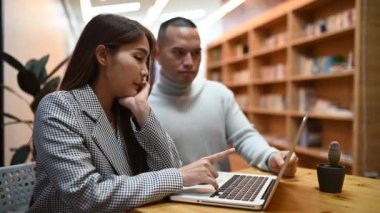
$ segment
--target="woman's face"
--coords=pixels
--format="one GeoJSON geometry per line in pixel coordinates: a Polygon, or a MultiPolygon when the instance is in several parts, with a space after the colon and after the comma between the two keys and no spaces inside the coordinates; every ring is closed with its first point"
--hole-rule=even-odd
{"type": "Polygon", "coordinates": [[[116,98],[120,98],[134,96],[141,90],[144,85],[144,83],[148,74],[148,69],[146,65],[149,55],[149,44],[147,38],[143,35],[138,41],[133,43],[127,44],[120,46],[117,52],[113,54],[107,53],[110,60],[107,64],[105,73],[106,81],[110,90],[115,97],[116,98]]]}

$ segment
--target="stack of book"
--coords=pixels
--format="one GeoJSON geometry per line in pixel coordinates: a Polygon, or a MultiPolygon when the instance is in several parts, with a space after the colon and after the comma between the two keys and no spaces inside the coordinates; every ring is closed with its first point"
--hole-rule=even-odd
{"type": "Polygon", "coordinates": [[[268,94],[260,97],[259,103],[259,107],[263,109],[278,110],[285,110],[286,108],[286,99],[284,94],[268,94]]]}
{"type": "Polygon", "coordinates": [[[299,74],[304,76],[308,75],[329,74],[335,72],[351,70],[352,66],[352,54],[351,51],[348,55],[348,60],[342,56],[336,55],[330,55],[319,57],[313,58],[301,55],[298,59],[298,70],[299,74]]]}
{"type": "Polygon", "coordinates": [[[285,65],[283,64],[276,64],[274,65],[270,65],[262,66],[259,68],[260,78],[263,80],[273,80],[284,79],[285,77],[285,65]]]}
{"type": "Polygon", "coordinates": [[[329,16],[324,19],[320,19],[314,22],[309,23],[305,26],[304,30],[305,36],[318,36],[324,33],[329,32],[340,30],[354,26],[356,19],[355,13],[355,9],[351,8],[342,12],[332,15],[329,16]]]}

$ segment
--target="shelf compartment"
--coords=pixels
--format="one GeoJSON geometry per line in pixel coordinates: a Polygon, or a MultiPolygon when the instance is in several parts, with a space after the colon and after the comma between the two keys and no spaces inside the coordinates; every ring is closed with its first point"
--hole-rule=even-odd
{"type": "Polygon", "coordinates": [[[249,106],[249,97],[250,91],[249,87],[242,86],[244,87],[234,87],[230,88],[234,94],[235,99],[241,110],[245,113],[247,113],[249,106]]]}
{"type": "Polygon", "coordinates": [[[253,124],[254,126],[263,136],[268,137],[275,138],[279,140],[286,140],[286,116],[279,114],[278,115],[272,114],[254,114],[250,117],[252,117],[253,124]]]}
{"type": "Polygon", "coordinates": [[[297,46],[293,46],[290,51],[291,55],[291,76],[305,76],[316,75],[331,74],[353,70],[355,65],[354,56],[355,49],[354,44],[354,33],[350,34],[342,34],[338,37],[331,39],[322,40],[318,42],[305,43],[302,45],[297,46]]]}
{"type": "Polygon", "coordinates": [[[248,32],[245,32],[241,34],[233,38],[234,39],[227,40],[226,45],[226,51],[224,55],[227,57],[222,59],[240,58],[249,55],[249,51],[248,32]]]}
{"type": "Polygon", "coordinates": [[[207,50],[207,64],[210,66],[215,66],[217,64],[221,64],[221,62],[223,59],[223,52],[222,45],[217,45],[213,47],[209,47],[207,50]]]}
{"type": "Polygon", "coordinates": [[[208,73],[207,71],[207,79],[214,81],[223,82],[223,76],[222,67],[216,67],[212,69],[209,69],[208,73]]]}
{"type": "Polygon", "coordinates": [[[257,82],[284,80],[286,80],[285,79],[287,75],[287,53],[286,49],[282,49],[282,50],[276,52],[272,52],[272,54],[262,55],[259,56],[261,57],[255,57],[251,59],[253,63],[253,80],[257,82]]]}
{"type": "Polygon", "coordinates": [[[354,26],[356,21],[356,15],[354,10],[355,6],[355,0],[335,1],[337,0],[318,0],[292,11],[291,16],[292,27],[291,30],[292,40],[318,35],[323,35],[324,34],[342,30],[354,26]]]}
{"type": "Polygon", "coordinates": [[[226,70],[226,76],[225,74],[226,79],[224,79],[226,84],[229,85],[245,85],[251,82],[251,72],[249,68],[249,65],[247,60],[242,60],[244,61],[239,61],[234,63],[228,64],[226,70]]]}
{"type": "Polygon", "coordinates": [[[273,51],[277,51],[279,49],[283,49],[289,44],[288,39],[289,39],[287,31],[287,15],[285,14],[259,26],[253,30],[253,46],[256,51],[256,54],[266,54],[273,51]]]}
{"type": "Polygon", "coordinates": [[[292,82],[290,89],[291,93],[290,100],[291,105],[290,108],[293,111],[306,112],[306,111],[315,113],[317,114],[326,115],[330,114],[331,115],[335,114],[337,116],[350,118],[353,117],[353,108],[354,110],[353,101],[353,89],[354,81],[352,76],[347,76],[339,78],[319,79],[303,81],[292,82]]]}
{"type": "MultiPolygon", "coordinates": [[[[329,145],[331,141],[339,141],[341,146],[342,154],[345,156],[352,156],[353,151],[352,142],[352,132],[353,123],[349,121],[333,120],[317,119],[313,117],[309,117],[308,121],[304,130],[301,135],[299,143],[299,147],[304,149],[310,151],[309,149],[313,150],[319,150],[319,155],[322,157],[326,157],[323,153],[327,152],[329,145]]],[[[294,138],[303,117],[291,117],[291,138],[294,138]]],[[[304,150],[305,154],[308,153],[304,150]]],[[[308,154],[312,155],[312,152],[308,154]]],[[[348,160],[351,158],[347,157],[347,158],[348,160]]]]}
{"type": "Polygon", "coordinates": [[[286,84],[285,82],[283,83],[270,84],[258,85],[254,85],[253,88],[253,93],[252,100],[253,102],[251,106],[255,108],[264,108],[270,110],[277,111],[282,110],[286,110],[287,108],[286,93],[287,95],[286,84]]]}

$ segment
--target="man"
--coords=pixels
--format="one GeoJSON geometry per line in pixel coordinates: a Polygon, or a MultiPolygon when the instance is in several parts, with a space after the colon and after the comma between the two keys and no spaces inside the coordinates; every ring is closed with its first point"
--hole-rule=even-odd
{"type": "MultiPolygon", "coordinates": [[[[211,154],[227,149],[227,144],[232,144],[238,153],[244,157],[250,165],[277,173],[283,164],[287,151],[280,151],[269,146],[265,140],[251,125],[238,106],[231,91],[220,83],[199,79],[194,80],[198,72],[201,56],[200,37],[195,24],[188,19],[177,17],[164,22],[160,27],[158,35],[158,48],[157,59],[161,67],[160,78],[154,86],[149,99],[150,104],[163,126],[173,139],[177,147],[181,159],[185,165],[211,154]]],[[[289,176],[294,176],[298,159],[294,154],[284,175],[289,176]]],[[[227,171],[231,170],[228,158],[215,163],[216,170],[227,171]]]]}

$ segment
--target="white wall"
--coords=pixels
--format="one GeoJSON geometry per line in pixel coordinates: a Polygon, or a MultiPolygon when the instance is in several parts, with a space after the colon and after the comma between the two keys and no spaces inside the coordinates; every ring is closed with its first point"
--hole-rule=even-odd
{"type": "MultiPolygon", "coordinates": [[[[47,54],[51,55],[47,65],[47,71],[51,71],[59,62],[69,55],[70,49],[68,51],[70,31],[63,8],[59,0],[35,0],[31,1],[23,0],[3,0],[4,42],[4,51],[10,54],[24,64],[30,59],[34,58],[38,59],[47,54]]],[[[5,165],[9,165],[10,160],[13,153],[10,150],[28,142],[33,132],[26,125],[20,124],[6,126],[4,131],[5,137],[5,159],[5,165]]],[[[33,119],[33,114],[27,104],[23,102],[18,98],[6,91],[4,93],[4,111],[18,116],[23,119],[33,119]]],[[[12,87],[31,102],[31,97],[18,88],[16,77],[17,71],[4,62],[4,84],[12,87]]],[[[10,121],[5,118],[5,122],[10,121]]]]}

